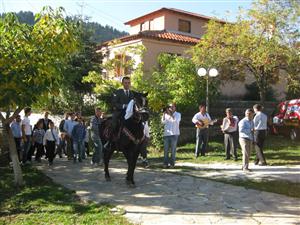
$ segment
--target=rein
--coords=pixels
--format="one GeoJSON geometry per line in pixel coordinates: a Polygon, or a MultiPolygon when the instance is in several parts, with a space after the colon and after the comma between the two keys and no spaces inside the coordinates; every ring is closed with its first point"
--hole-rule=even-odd
{"type": "Polygon", "coordinates": [[[144,141],[145,137],[145,135],[142,135],[144,136],[140,139],[135,138],[133,134],[125,127],[123,127],[122,131],[130,140],[134,142],[134,144],[137,144],[135,145],[142,143],[144,141]]]}

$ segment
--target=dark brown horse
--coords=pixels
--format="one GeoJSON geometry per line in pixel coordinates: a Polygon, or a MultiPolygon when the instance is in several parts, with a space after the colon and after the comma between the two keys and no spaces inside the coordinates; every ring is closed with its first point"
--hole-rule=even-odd
{"type": "MultiPolygon", "coordinates": [[[[103,122],[103,133],[102,138],[104,145],[104,161],[105,169],[104,167],[105,177],[106,181],[111,181],[108,166],[109,168],[109,162],[111,158],[114,151],[117,150],[123,152],[128,164],[127,176],[126,177],[126,182],[129,187],[135,187],[134,177],[134,173],[138,156],[139,156],[141,145],[144,140],[144,127],[143,122],[149,119],[149,114],[147,108],[147,102],[146,95],[141,93],[135,93],[133,102],[129,104],[132,108],[132,113],[128,115],[126,119],[120,119],[119,131],[118,134],[111,135],[111,126],[111,118],[110,118],[103,122]]],[[[121,115],[124,117],[124,114],[121,115]]]]}

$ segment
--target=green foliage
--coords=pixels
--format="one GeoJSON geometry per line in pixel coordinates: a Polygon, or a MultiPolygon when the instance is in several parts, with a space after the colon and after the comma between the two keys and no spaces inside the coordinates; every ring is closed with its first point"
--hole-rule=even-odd
{"type": "Polygon", "coordinates": [[[105,79],[102,75],[94,71],[93,71],[88,74],[88,76],[83,77],[83,82],[86,83],[91,83],[95,84],[93,90],[98,100],[97,105],[100,106],[103,111],[110,112],[112,111],[112,104],[111,106],[113,92],[117,89],[121,87],[121,82],[114,80],[105,79]]]}
{"type": "Polygon", "coordinates": [[[111,213],[110,210],[113,206],[106,204],[98,204],[90,202],[84,203],[80,201],[73,191],[69,190],[62,186],[54,183],[52,180],[37,170],[32,168],[24,168],[24,178],[26,182],[26,186],[22,189],[16,189],[13,184],[12,179],[12,170],[0,167],[0,224],[64,224],[68,225],[79,224],[123,224],[128,225],[130,224],[125,218],[120,215],[111,213]]]}
{"type": "MultiPolygon", "coordinates": [[[[278,82],[283,70],[290,73],[297,68],[288,62],[295,60],[294,48],[293,44],[299,35],[299,20],[294,19],[296,11],[288,5],[280,6],[279,1],[264,0],[262,1],[257,1],[244,19],[242,16],[236,24],[219,24],[215,22],[210,22],[207,27],[207,33],[199,43],[192,50],[193,60],[198,66],[217,67],[220,71],[220,78],[226,80],[243,80],[247,73],[252,75],[255,79],[259,88],[261,102],[265,100],[266,93],[265,91],[270,85],[278,82]]],[[[297,60],[299,66],[299,60],[297,60]]]]}
{"type": "MultiPolygon", "coordinates": [[[[167,54],[161,54],[158,58],[160,68],[154,71],[151,76],[140,76],[136,79],[140,89],[148,92],[149,105],[152,110],[158,112],[170,102],[175,102],[181,109],[185,109],[197,105],[197,103],[205,99],[206,80],[199,77],[196,72],[196,67],[191,60],[183,57],[167,54]]],[[[217,83],[213,80],[210,84],[210,92],[212,98],[217,95],[217,83]]]]}
{"type": "Polygon", "coordinates": [[[64,19],[63,10],[61,8],[55,11],[50,8],[48,8],[36,15],[36,22],[34,26],[30,26],[25,24],[20,24],[14,14],[7,14],[5,18],[0,20],[0,104],[2,108],[16,109],[16,105],[20,107],[33,104],[40,98],[48,93],[57,94],[59,90],[60,83],[62,79],[62,72],[69,58],[78,49],[77,32],[76,24],[68,22],[64,19]]]}
{"type": "MultiPolygon", "coordinates": [[[[124,57],[132,55],[139,57],[143,57],[142,56],[146,50],[143,45],[136,45],[134,46],[129,46],[119,50],[119,51],[115,52],[116,55],[121,55],[123,58],[116,58],[110,59],[102,66],[107,72],[109,74],[114,71],[117,66],[120,66],[124,68],[124,71],[130,71],[130,74],[126,74],[132,76],[132,83],[133,89],[143,92],[139,84],[141,83],[139,78],[143,76],[143,63],[137,63],[133,57],[126,61],[124,57]]],[[[112,96],[114,91],[122,86],[120,81],[116,79],[109,79],[105,78],[99,73],[95,71],[91,71],[87,76],[83,77],[82,81],[85,83],[93,84],[93,91],[96,95],[98,100],[98,105],[105,111],[111,112],[112,108],[111,101],[112,103],[112,96]]],[[[116,45],[120,43],[116,41],[114,41],[110,44],[116,45]]]]}
{"type": "MultiPolygon", "coordinates": [[[[96,48],[96,44],[90,41],[92,33],[88,29],[84,23],[80,22],[80,27],[79,27],[81,47],[79,51],[75,54],[70,57],[70,60],[66,66],[63,72],[63,78],[61,84],[60,91],[60,95],[54,97],[50,96],[51,100],[49,105],[49,100],[45,107],[52,111],[54,110],[58,110],[63,112],[67,110],[72,111],[79,111],[83,113],[93,113],[93,110],[95,102],[88,102],[84,100],[87,98],[92,98],[91,91],[92,93],[93,83],[83,83],[82,81],[83,77],[88,75],[89,72],[94,71],[101,71],[100,63],[102,58],[100,54],[96,53],[95,48],[96,48]],[[55,108],[51,107],[51,106],[55,105],[55,108]]],[[[77,21],[74,17],[73,22],[77,21]]]]}
{"type": "Polygon", "coordinates": [[[161,122],[161,116],[158,114],[151,114],[150,118],[150,122],[149,124],[151,128],[150,131],[151,143],[154,147],[154,148],[158,150],[162,149],[163,145],[163,126],[161,122]]]}
{"type": "MultiPolygon", "coordinates": [[[[128,33],[123,31],[120,31],[108,25],[103,26],[100,24],[96,22],[92,22],[86,21],[88,22],[83,22],[83,26],[88,30],[91,32],[90,41],[94,43],[99,43],[110,40],[127,35],[128,35],[128,33]]],[[[35,21],[35,17],[33,13],[29,11],[21,11],[17,13],[16,14],[16,15],[20,23],[25,23],[30,25],[34,25],[35,21]]],[[[7,13],[2,13],[4,14],[0,14],[0,17],[5,17],[7,13]]],[[[67,20],[73,20],[74,18],[67,17],[67,20]]]]}

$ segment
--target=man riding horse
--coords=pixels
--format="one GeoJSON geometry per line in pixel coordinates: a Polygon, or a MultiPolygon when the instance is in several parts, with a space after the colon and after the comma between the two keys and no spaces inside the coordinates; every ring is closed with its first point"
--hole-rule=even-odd
{"type": "Polygon", "coordinates": [[[130,91],[130,78],[125,76],[122,80],[123,88],[118,90],[114,93],[112,102],[113,104],[113,110],[112,121],[107,120],[103,125],[103,130],[102,139],[108,143],[104,145],[105,180],[110,181],[110,177],[108,169],[109,161],[115,149],[116,150],[123,152],[128,164],[128,169],[126,178],[126,182],[130,187],[134,187],[135,185],[133,177],[137,159],[144,139],[144,127],[143,123],[148,119],[149,115],[147,109],[147,104],[146,95],[141,93],[130,91]],[[110,125],[111,123],[112,131],[112,135],[107,135],[111,132],[104,132],[109,130],[110,125]]]}
{"type": "Polygon", "coordinates": [[[134,92],[130,90],[131,82],[129,77],[125,76],[122,80],[123,89],[118,89],[113,95],[112,103],[113,107],[112,122],[113,133],[116,134],[119,126],[119,121],[124,115],[128,104],[134,97],[134,92]]]}

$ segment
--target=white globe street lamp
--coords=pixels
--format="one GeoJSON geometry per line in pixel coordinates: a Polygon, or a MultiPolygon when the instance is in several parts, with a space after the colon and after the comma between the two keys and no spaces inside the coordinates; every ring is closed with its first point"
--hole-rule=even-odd
{"type": "Polygon", "coordinates": [[[197,74],[201,77],[203,77],[207,75],[206,82],[207,80],[206,91],[206,111],[209,112],[209,77],[217,77],[219,73],[218,74],[218,70],[214,68],[210,68],[207,74],[207,70],[204,68],[200,68],[197,70],[197,74]]]}

